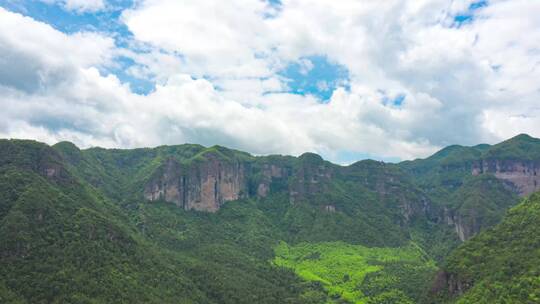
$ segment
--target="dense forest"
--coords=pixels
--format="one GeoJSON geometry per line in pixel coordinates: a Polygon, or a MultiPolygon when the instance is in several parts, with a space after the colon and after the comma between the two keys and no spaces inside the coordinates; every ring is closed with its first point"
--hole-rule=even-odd
{"type": "Polygon", "coordinates": [[[394,164],[365,160],[346,166],[333,165],[312,152],[296,157],[276,155],[258,156],[218,146],[183,145],[129,150],[93,148],[82,150],[67,141],[52,146],[29,140],[0,140],[0,303],[409,303],[537,303],[540,298],[539,240],[540,196],[534,193],[540,186],[536,174],[540,164],[540,140],[523,134],[496,145],[450,146],[428,158],[394,164]]]}
{"type": "Polygon", "coordinates": [[[440,297],[447,300],[457,298],[457,303],[540,303],[540,193],[535,193],[515,207],[511,208],[501,223],[496,226],[481,233],[455,250],[446,261],[435,285],[440,297]],[[448,285],[449,289],[439,288],[448,285]]]}

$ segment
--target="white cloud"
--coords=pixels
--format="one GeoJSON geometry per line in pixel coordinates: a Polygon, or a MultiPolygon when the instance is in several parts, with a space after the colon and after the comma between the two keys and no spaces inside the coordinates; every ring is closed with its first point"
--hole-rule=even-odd
{"type": "Polygon", "coordinates": [[[106,9],[106,0],[40,0],[44,2],[51,4],[57,4],[61,6],[66,10],[70,11],[74,11],[78,13],[93,12],[100,11],[106,9]]]}
{"type": "Polygon", "coordinates": [[[267,52],[268,42],[266,41],[267,29],[261,21],[267,6],[263,1],[240,0],[227,2],[218,0],[202,1],[185,1],[166,0],[162,1],[143,1],[135,9],[123,12],[123,18],[130,30],[136,34],[136,38],[142,41],[148,42],[166,50],[180,53],[184,56],[186,63],[186,72],[199,76],[205,75],[242,77],[269,76],[270,72],[266,66],[264,60],[257,58],[257,52],[267,52]]]}
{"type": "Polygon", "coordinates": [[[304,75],[306,75],[312,70],[314,66],[312,62],[308,59],[301,59],[299,63],[300,65],[300,67],[299,72],[304,75]]]}
{"type": "Polygon", "coordinates": [[[226,145],[256,153],[300,153],[312,150],[335,158],[342,151],[365,153],[382,157],[412,158],[427,155],[447,143],[475,144],[483,141],[494,142],[522,132],[540,137],[539,101],[540,95],[540,5],[534,1],[490,1],[488,6],[477,10],[473,22],[456,27],[454,15],[466,13],[472,1],[352,1],[283,0],[278,11],[262,1],[199,1],[145,0],[123,14],[122,19],[134,34],[134,44],[142,44],[147,48],[145,53],[117,49],[111,39],[95,33],[62,34],[45,24],[0,9],[0,59],[0,74],[0,106],[8,110],[0,112],[0,136],[32,137],[51,142],[66,139],[84,146],[132,147],[189,142],[226,145]],[[300,62],[306,72],[313,68],[313,62],[301,59],[311,55],[322,55],[347,68],[350,75],[350,92],[339,87],[327,104],[321,104],[315,97],[282,93],[288,82],[275,73],[291,62],[300,62]],[[102,67],[113,64],[116,54],[126,55],[139,63],[126,71],[132,75],[157,81],[156,90],[145,96],[134,94],[113,75],[105,75],[102,67]],[[383,101],[401,94],[406,96],[401,106],[383,101]]]}
{"type": "Polygon", "coordinates": [[[108,63],[112,60],[114,45],[114,41],[110,38],[93,33],[86,32],[69,35],[64,34],[45,24],[23,16],[9,12],[0,7],[0,84],[29,92],[54,88],[57,84],[68,80],[76,69],[103,65],[108,63]]]}

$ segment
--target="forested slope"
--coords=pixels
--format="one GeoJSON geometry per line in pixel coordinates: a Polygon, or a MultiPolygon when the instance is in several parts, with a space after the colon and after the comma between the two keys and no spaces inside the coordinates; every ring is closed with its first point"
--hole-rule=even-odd
{"type": "Polygon", "coordinates": [[[501,223],[466,242],[451,254],[447,261],[434,286],[434,292],[439,295],[439,300],[460,303],[536,303],[540,302],[540,193],[535,193],[510,210],[501,223]]]}
{"type": "MultiPolygon", "coordinates": [[[[445,257],[463,240],[473,237],[481,231],[498,223],[507,209],[517,202],[517,197],[537,188],[538,140],[525,136],[519,136],[495,146],[449,147],[426,159],[394,164],[365,160],[346,166],[333,165],[312,152],[296,157],[276,155],[262,157],[218,146],[183,145],[127,150],[94,148],[82,150],[67,141],[51,146],[26,140],[0,140],[0,303],[108,303],[112,302],[167,303],[373,303],[415,303],[429,299],[429,287],[439,265],[447,265],[446,273],[453,274],[451,265],[461,265],[457,258],[468,243],[445,264],[445,257]]],[[[473,277],[470,282],[482,282],[473,277]]]]}

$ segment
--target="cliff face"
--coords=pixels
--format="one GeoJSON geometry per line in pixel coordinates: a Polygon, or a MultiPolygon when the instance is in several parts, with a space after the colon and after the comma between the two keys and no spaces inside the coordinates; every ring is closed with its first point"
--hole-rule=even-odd
{"type": "Polygon", "coordinates": [[[277,180],[283,182],[281,183],[286,183],[287,178],[291,175],[291,169],[279,164],[271,163],[266,163],[261,166],[261,177],[257,184],[256,195],[259,197],[266,197],[270,192],[272,183],[277,180]]]}
{"type": "Polygon", "coordinates": [[[300,165],[295,171],[291,182],[289,186],[289,198],[291,203],[299,202],[299,201],[307,199],[309,196],[318,194],[327,191],[330,183],[335,174],[334,168],[324,162],[320,156],[312,153],[305,153],[299,157],[300,165]]]}
{"type": "Polygon", "coordinates": [[[463,242],[475,235],[480,231],[482,227],[477,222],[478,216],[476,210],[470,210],[465,216],[458,211],[444,208],[444,220],[446,224],[453,227],[459,239],[463,242]]]}
{"type": "Polygon", "coordinates": [[[537,174],[540,173],[540,163],[533,161],[505,160],[483,160],[474,164],[472,170],[473,175],[488,173],[492,174],[499,179],[504,181],[513,186],[515,191],[521,196],[526,196],[536,191],[540,190],[540,176],[537,174]]]}
{"type": "Polygon", "coordinates": [[[145,187],[144,194],[145,198],[151,201],[162,200],[174,203],[180,207],[184,207],[185,176],[183,170],[178,162],[173,159],[168,159],[165,164],[160,167],[150,182],[145,187]]]}
{"type": "Polygon", "coordinates": [[[456,233],[461,241],[466,241],[484,229],[497,223],[503,215],[505,210],[518,200],[516,194],[523,197],[540,190],[540,176],[536,173],[540,173],[540,163],[533,161],[525,160],[485,159],[473,162],[460,169],[470,173],[474,178],[467,177],[465,181],[458,187],[450,198],[453,203],[452,207],[444,207],[442,214],[444,221],[455,229],[456,233]]]}
{"type": "Polygon", "coordinates": [[[536,297],[538,286],[537,280],[540,269],[540,257],[537,252],[540,248],[540,194],[536,193],[524,199],[519,204],[508,211],[500,222],[491,229],[464,243],[448,256],[432,287],[433,298],[439,296],[446,300],[442,303],[504,303],[538,303],[538,297],[536,297]]]}
{"type": "MultiPolygon", "coordinates": [[[[396,171],[388,171],[389,167],[379,162],[367,161],[357,166],[343,167],[337,166],[325,161],[318,154],[306,153],[295,159],[275,157],[248,160],[231,158],[224,159],[221,155],[211,153],[196,162],[182,163],[173,158],[167,158],[146,183],[143,192],[145,198],[151,201],[161,200],[172,203],[187,210],[215,212],[226,202],[248,197],[264,198],[273,193],[286,193],[291,204],[309,203],[322,210],[329,212],[341,211],[331,194],[338,195],[334,183],[346,181],[355,189],[378,196],[381,201],[380,206],[387,205],[398,210],[400,223],[407,224],[415,218],[428,216],[432,218],[431,202],[423,195],[416,190],[408,189],[413,185],[403,180],[404,176],[396,171]]],[[[358,199],[359,204],[365,198],[363,194],[353,194],[351,200],[358,199]],[[364,198],[355,198],[359,195],[364,198]]]]}
{"type": "Polygon", "coordinates": [[[224,160],[214,154],[207,154],[204,161],[199,161],[189,165],[183,165],[171,158],[166,161],[154,174],[150,181],[146,185],[144,191],[145,198],[151,201],[162,200],[173,203],[187,210],[192,210],[215,212],[219,209],[222,204],[228,201],[240,199],[246,194],[247,185],[245,177],[245,166],[239,161],[224,160]]]}
{"type": "Polygon", "coordinates": [[[193,209],[201,211],[216,212],[224,202],[240,199],[249,195],[249,178],[259,172],[252,195],[263,198],[269,195],[273,184],[280,184],[283,189],[278,189],[288,193],[291,203],[297,201],[305,199],[310,195],[324,191],[324,186],[331,178],[332,174],[329,166],[323,164],[323,160],[318,156],[311,155],[303,157],[316,162],[303,161],[299,167],[295,168],[279,162],[268,161],[254,165],[238,160],[224,160],[214,154],[207,154],[204,160],[188,165],[180,164],[177,160],[170,158],[161,165],[154,173],[150,181],[145,184],[144,197],[150,201],[163,200],[174,204],[187,210],[193,209]],[[288,183],[291,176],[293,181],[288,183]]]}
{"type": "Polygon", "coordinates": [[[465,292],[472,286],[472,283],[464,280],[455,274],[442,270],[437,273],[437,274],[434,280],[430,292],[431,297],[432,295],[432,301],[425,301],[428,303],[440,303],[440,296],[453,298],[463,294],[465,292]]]}
{"type": "MultiPolygon", "coordinates": [[[[376,162],[367,162],[347,167],[336,166],[323,160],[319,155],[307,153],[293,159],[281,157],[252,159],[248,160],[211,152],[205,154],[203,158],[187,163],[181,163],[173,158],[167,159],[156,171],[151,179],[145,184],[144,197],[151,201],[162,200],[173,203],[186,210],[217,211],[223,203],[249,196],[265,198],[273,191],[287,192],[291,203],[310,201],[313,197],[330,190],[335,179],[341,179],[356,183],[376,192],[382,201],[389,197],[401,197],[399,203],[402,215],[407,223],[414,217],[420,216],[438,217],[454,227],[460,239],[466,240],[491,223],[483,223],[486,210],[477,210],[473,200],[483,200],[481,195],[471,198],[465,194],[455,200],[463,202],[469,200],[468,207],[456,209],[450,206],[436,216],[427,197],[421,202],[416,201],[418,194],[412,195],[412,200],[405,195],[413,187],[401,187],[398,177],[376,162]]],[[[466,175],[478,176],[493,175],[519,195],[524,196],[540,189],[540,163],[532,161],[478,160],[449,168],[443,167],[441,170],[451,177],[456,170],[466,175]]],[[[456,180],[451,192],[461,189],[462,181],[456,180]]],[[[56,174],[54,168],[44,174],[51,175],[56,174]]],[[[334,205],[333,201],[327,201],[326,205],[334,205]]]]}

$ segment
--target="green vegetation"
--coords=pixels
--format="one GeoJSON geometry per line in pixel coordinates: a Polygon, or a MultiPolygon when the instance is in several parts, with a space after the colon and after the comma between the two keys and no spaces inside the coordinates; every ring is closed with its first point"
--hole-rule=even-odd
{"type": "Polygon", "coordinates": [[[540,303],[540,194],[537,193],[526,199],[517,206],[511,209],[500,224],[478,235],[458,248],[448,259],[444,269],[447,275],[457,285],[462,286],[463,295],[455,300],[460,293],[457,289],[452,293],[447,293],[445,288],[438,293],[442,299],[451,300],[461,304],[470,303],[540,303]]]}
{"type": "MultiPolygon", "coordinates": [[[[535,152],[527,153],[526,149],[535,149],[536,140],[522,136],[496,146],[450,147],[425,160],[392,164],[366,160],[346,167],[337,166],[310,152],[297,158],[288,156],[255,157],[246,153],[217,146],[206,148],[199,145],[162,146],[152,149],[117,150],[96,148],[81,150],[71,143],[61,142],[52,147],[33,141],[0,139],[0,303],[109,303],[113,302],[154,303],[417,303],[430,300],[425,295],[437,266],[459,243],[454,226],[447,224],[448,216],[455,216],[474,233],[496,224],[518,199],[504,184],[490,174],[471,176],[470,165],[491,155],[536,159],[535,152]],[[226,203],[215,213],[187,211],[165,201],[147,202],[142,194],[149,181],[165,172],[164,164],[172,159],[185,174],[200,174],[196,166],[217,159],[222,164],[243,166],[247,190],[240,200],[226,203]],[[258,187],[263,183],[269,188],[264,198],[257,195],[258,187]]],[[[513,227],[496,237],[482,234],[458,249],[448,261],[446,269],[472,286],[460,301],[467,303],[498,296],[532,302],[537,300],[538,270],[522,261],[537,262],[536,238],[520,236],[519,229],[536,236],[529,226],[539,217],[533,209],[527,211],[534,217],[525,219],[519,206],[510,212],[509,219],[521,214],[513,227]],[[518,236],[520,252],[503,251],[518,236]],[[484,263],[481,257],[493,255],[495,245],[500,256],[484,263]],[[519,258],[520,262],[504,260],[513,254],[519,258]],[[485,270],[486,265],[501,272],[485,270]]],[[[439,296],[445,300],[454,300],[452,294],[439,296]]]]}
{"type": "Polygon", "coordinates": [[[424,251],[413,243],[405,247],[391,248],[372,248],[340,242],[322,243],[301,243],[291,247],[282,241],[275,249],[276,256],[272,263],[280,266],[292,269],[303,279],[321,283],[332,299],[337,300],[343,300],[353,303],[413,303],[421,298],[421,291],[426,289],[432,276],[437,269],[434,262],[428,258],[424,251]]]}
{"type": "MultiPolygon", "coordinates": [[[[257,225],[265,222],[251,203],[229,205],[217,214],[187,212],[168,204],[149,204],[145,202],[118,204],[81,180],[58,167],[66,175],[47,178],[41,175],[41,168],[25,161],[27,149],[20,149],[21,153],[12,153],[16,148],[9,148],[12,158],[0,164],[0,303],[113,303],[119,301],[129,303],[301,303],[301,291],[310,289],[291,273],[272,266],[268,261],[271,255],[272,228],[257,225]]],[[[55,159],[59,156],[44,144],[22,142],[41,152],[35,154],[36,160],[46,160],[47,165],[54,164],[47,159],[55,159]]]]}
{"type": "MultiPolygon", "coordinates": [[[[412,176],[415,183],[428,197],[436,209],[447,218],[443,219],[448,222],[458,222],[462,231],[462,237],[468,238],[485,229],[491,227],[500,222],[507,209],[518,203],[518,197],[512,189],[489,173],[472,176],[472,169],[484,167],[491,160],[505,162],[520,161],[527,161],[540,162],[540,140],[524,135],[520,135],[493,146],[485,144],[468,147],[455,145],[447,147],[427,158],[403,162],[395,165],[412,176]]],[[[439,225],[433,226],[427,225],[415,231],[415,240],[419,243],[438,261],[442,261],[458,243],[452,230],[439,225]]],[[[496,165],[492,163],[491,167],[503,166],[503,164],[496,165]]]]}
{"type": "Polygon", "coordinates": [[[468,147],[455,145],[447,147],[425,159],[419,159],[412,161],[406,161],[398,164],[399,167],[413,176],[421,188],[429,194],[435,202],[444,205],[448,195],[463,185],[465,178],[471,176],[471,169],[473,165],[479,165],[481,161],[490,160],[509,161],[513,160],[520,161],[540,161],[540,139],[533,138],[525,134],[521,134],[503,142],[492,146],[485,144],[468,147]]]}
{"type": "Polygon", "coordinates": [[[268,262],[262,244],[266,244],[265,232],[255,229],[256,214],[242,215],[242,207],[224,210],[222,216],[189,213],[169,205],[155,205],[141,204],[139,209],[127,214],[132,218],[116,214],[118,208],[105,201],[98,201],[80,194],[64,192],[46,183],[40,176],[16,176],[20,173],[8,172],[1,175],[2,187],[12,188],[11,184],[26,178],[32,181],[18,196],[15,203],[1,220],[0,251],[2,258],[0,262],[0,281],[7,291],[2,293],[3,297],[19,297],[29,303],[111,303],[121,299],[126,302],[167,303],[275,303],[285,299],[298,299],[301,282],[290,273],[272,267],[268,262]],[[243,219],[252,224],[243,224],[243,219]],[[138,229],[131,223],[137,223],[138,229]]]}
{"type": "MultiPolygon", "coordinates": [[[[321,192],[306,188],[322,166],[331,171],[337,167],[312,154],[307,154],[299,159],[279,156],[259,158],[220,147],[205,148],[194,145],[128,150],[109,150],[97,148],[81,150],[69,143],[60,143],[51,148],[33,141],[1,141],[0,150],[0,295],[9,302],[34,303],[64,302],[75,303],[108,303],[121,299],[126,302],[199,303],[319,303],[329,298],[322,285],[303,281],[291,271],[270,263],[274,256],[273,248],[281,239],[293,244],[306,241],[317,242],[342,241],[369,246],[396,246],[408,244],[409,238],[400,210],[402,202],[414,203],[420,194],[398,169],[376,162],[362,162],[350,167],[344,175],[325,182],[321,192]],[[215,157],[242,160],[254,170],[253,178],[264,178],[256,173],[265,163],[278,164],[287,170],[302,172],[299,179],[272,179],[268,197],[261,199],[246,199],[226,204],[215,214],[183,210],[164,202],[147,203],[141,197],[144,184],[171,156],[186,168],[211,154],[215,157]],[[288,194],[289,186],[307,190],[293,205],[288,194]],[[47,176],[46,170],[52,166],[62,174],[47,176]],[[383,196],[376,187],[389,187],[383,196]],[[336,209],[331,212],[323,208],[330,203],[336,209]]],[[[375,276],[369,290],[366,284],[366,293],[377,288],[375,276]]]]}
{"type": "Polygon", "coordinates": [[[465,224],[476,232],[495,225],[501,220],[506,211],[518,201],[517,195],[509,190],[502,182],[491,175],[481,175],[477,176],[471,176],[464,179],[463,185],[454,192],[450,198],[450,206],[458,213],[462,215],[462,220],[465,224]]]}
{"type": "Polygon", "coordinates": [[[482,155],[484,159],[520,160],[540,160],[540,139],[534,138],[525,134],[521,134],[508,140],[493,146],[482,155]]]}

